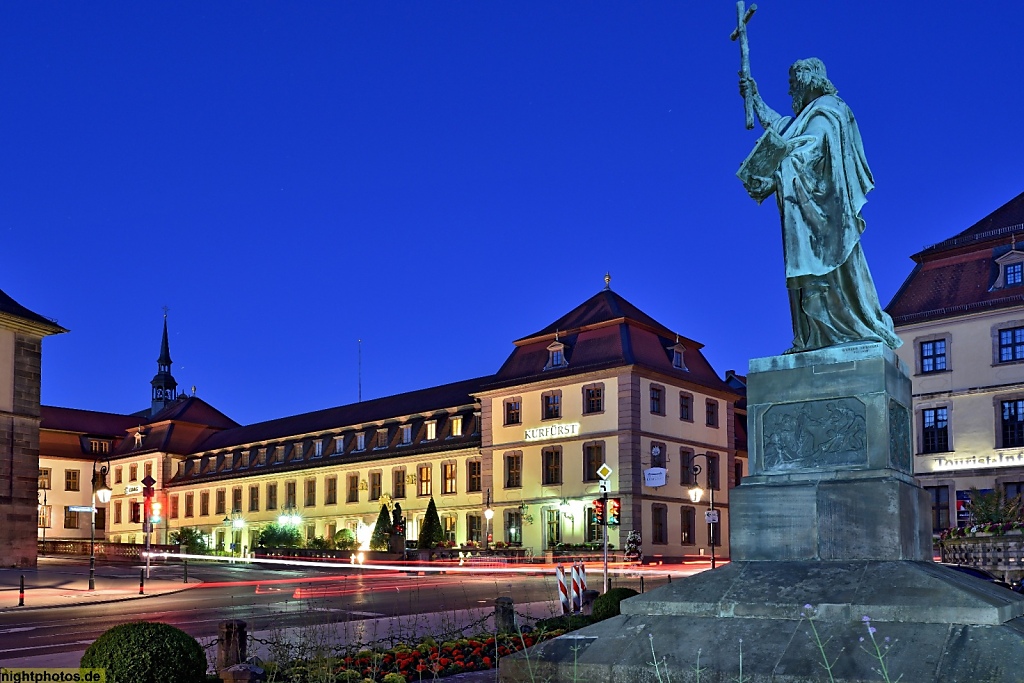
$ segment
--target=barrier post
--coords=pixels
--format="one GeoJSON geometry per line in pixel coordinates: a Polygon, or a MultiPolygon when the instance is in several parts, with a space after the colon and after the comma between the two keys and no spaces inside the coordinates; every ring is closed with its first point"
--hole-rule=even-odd
{"type": "Polygon", "coordinates": [[[25,588],[24,575],[20,576],[19,601],[18,606],[24,606],[25,602],[25,588]]]}
{"type": "Polygon", "coordinates": [[[570,607],[568,591],[566,584],[565,571],[562,565],[558,564],[556,567],[556,576],[558,585],[559,599],[562,610],[562,614],[568,614],[570,611],[570,607]]]}

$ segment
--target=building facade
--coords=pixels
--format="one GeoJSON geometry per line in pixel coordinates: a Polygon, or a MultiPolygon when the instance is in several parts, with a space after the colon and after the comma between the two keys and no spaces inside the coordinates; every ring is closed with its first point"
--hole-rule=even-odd
{"type": "Polygon", "coordinates": [[[1024,255],[1024,209],[1024,193],[964,231],[912,256],[917,265],[887,308],[904,343],[897,355],[913,370],[915,473],[932,498],[932,523],[934,532],[969,521],[964,508],[972,488],[1000,491],[1013,498],[1024,491],[1024,255]]]}
{"type": "MultiPolygon", "coordinates": [[[[194,527],[206,534],[215,549],[240,555],[252,551],[261,529],[274,522],[297,525],[304,539],[331,538],[342,528],[368,539],[383,500],[402,504],[408,538],[417,539],[429,500],[435,500],[447,540],[460,544],[501,542],[540,551],[561,545],[601,544],[595,501],[601,499],[602,464],[610,468],[608,493],[620,524],[609,528],[609,542],[620,549],[628,530],[640,530],[646,555],[670,559],[709,553],[713,527],[718,553],[728,554],[728,490],[744,473],[745,439],[735,407],[742,399],[742,383],[720,379],[700,352],[700,343],[671,331],[607,288],[541,331],[516,341],[512,354],[494,375],[250,425],[241,426],[197,397],[176,393],[165,328],[149,414],[130,416],[105,455],[112,497],[105,516],[105,537],[112,542],[144,542],[144,479],[153,477],[152,543],[166,543],[177,528],[194,527]],[[687,490],[697,481],[706,489],[710,481],[722,520],[711,527],[704,522],[709,498],[691,504],[687,490]]],[[[61,431],[58,419],[46,433],[53,440],[75,436],[83,447],[101,434],[72,429],[61,431]]]]}

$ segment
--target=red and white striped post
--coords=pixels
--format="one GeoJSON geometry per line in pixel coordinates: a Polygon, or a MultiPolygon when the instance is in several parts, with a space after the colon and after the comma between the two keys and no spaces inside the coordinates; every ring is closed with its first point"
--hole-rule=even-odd
{"type": "Polygon", "coordinates": [[[568,614],[570,611],[570,601],[566,582],[565,571],[562,565],[558,564],[556,567],[556,575],[558,583],[559,598],[563,614],[568,614]]]}

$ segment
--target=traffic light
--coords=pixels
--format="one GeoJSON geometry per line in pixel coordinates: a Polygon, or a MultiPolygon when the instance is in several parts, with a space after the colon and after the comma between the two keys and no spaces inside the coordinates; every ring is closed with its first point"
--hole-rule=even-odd
{"type": "Polygon", "coordinates": [[[151,504],[151,510],[150,519],[151,523],[158,523],[161,521],[162,511],[162,503],[158,501],[153,501],[151,504]]]}
{"type": "Polygon", "coordinates": [[[592,507],[594,520],[597,525],[604,525],[604,503],[602,499],[596,499],[592,501],[592,507]]]}
{"type": "Polygon", "coordinates": [[[151,486],[145,486],[143,489],[143,497],[148,499],[153,498],[154,494],[154,488],[151,486]]]}

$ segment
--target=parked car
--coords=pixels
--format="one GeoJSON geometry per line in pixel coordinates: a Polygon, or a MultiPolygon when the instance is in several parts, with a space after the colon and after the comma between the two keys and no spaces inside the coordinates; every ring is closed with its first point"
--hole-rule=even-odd
{"type": "Polygon", "coordinates": [[[1019,593],[1024,593],[1024,584],[1020,581],[1009,583],[1005,581],[988,571],[975,566],[946,563],[938,563],[942,566],[995,584],[1019,593]]]}

